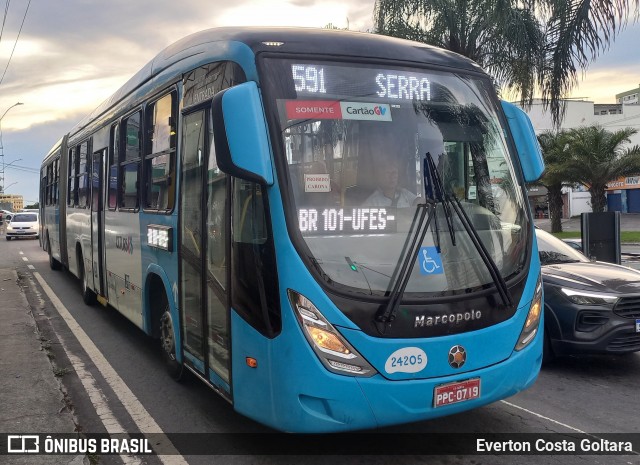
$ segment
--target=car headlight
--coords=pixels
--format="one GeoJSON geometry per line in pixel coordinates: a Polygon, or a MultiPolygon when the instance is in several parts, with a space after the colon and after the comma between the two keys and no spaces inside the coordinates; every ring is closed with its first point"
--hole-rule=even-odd
{"type": "Polygon", "coordinates": [[[365,377],[370,377],[378,373],[339,333],[320,312],[311,301],[304,296],[290,289],[288,295],[298,321],[307,340],[320,360],[327,369],[338,374],[365,377]]]}
{"type": "Polygon", "coordinates": [[[7,231],[13,231],[13,227],[9,224],[8,226],[7,224],[7,231]]]}
{"type": "Polygon", "coordinates": [[[535,337],[538,331],[540,318],[542,310],[542,299],[543,295],[542,288],[542,281],[540,276],[539,276],[534,294],[528,314],[520,336],[514,350],[519,351],[526,347],[535,337]]]}
{"type": "Polygon", "coordinates": [[[612,304],[616,302],[618,298],[617,296],[609,294],[591,292],[565,288],[561,288],[561,292],[572,302],[579,305],[601,305],[612,304]]]}

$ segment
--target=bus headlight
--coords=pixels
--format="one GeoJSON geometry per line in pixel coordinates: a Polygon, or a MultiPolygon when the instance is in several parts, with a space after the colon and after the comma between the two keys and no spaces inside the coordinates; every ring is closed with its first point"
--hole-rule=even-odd
{"type": "Polygon", "coordinates": [[[541,277],[539,277],[533,299],[523,328],[515,348],[516,352],[524,348],[534,339],[538,331],[541,313],[542,311],[542,282],[541,277]]]}
{"type": "Polygon", "coordinates": [[[328,370],[338,374],[370,377],[378,373],[340,334],[326,319],[310,300],[293,290],[289,290],[288,295],[298,321],[307,340],[322,363],[328,370]]]}

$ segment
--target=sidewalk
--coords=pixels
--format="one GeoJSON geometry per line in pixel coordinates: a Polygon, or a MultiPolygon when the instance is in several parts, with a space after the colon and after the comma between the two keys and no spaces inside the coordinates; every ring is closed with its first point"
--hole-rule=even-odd
{"type": "MultiPolygon", "coordinates": [[[[640,231],[640,214],[634,213],[624,213],[620,215],[620,231],[640,231]]],[[[566,218],[561,219],[562,231],[581,231],[581,216],[576,216],[578,217],[566,218]]],[[[550,232],[551,228],[551,219],[534,219],[534,224],[541,229],[550,232]]]]}
{"type": "MultiPolygon", "coordinates": [[[[7,434],[52,433],[73,433],[75,428],[71,414],[66,407],[59,382],[55,376],[45,348],[46,344],[42,343],[37,327],[26,298],[18,282],[18,275],[15,270],[0,268],[0,434],[0,442],[6,446],[7,434]]],[[[83,456],[49,456],[9,455],[2,458],[2,463],[21,464],[55,464],[59,463],[82,464],[83,456]]]]}

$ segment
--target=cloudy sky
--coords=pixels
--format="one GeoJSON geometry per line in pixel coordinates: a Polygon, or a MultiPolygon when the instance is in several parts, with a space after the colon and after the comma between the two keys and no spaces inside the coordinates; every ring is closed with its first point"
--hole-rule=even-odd
{"type": "MultiPolygon", "coordinates": [[[[111,0],[107,3],[95,0],[17,0],[5,0],[9,7],[0,39],[0,77],[14,53],[0,85],[0,116],[17,101],[24,104],[11,109],[1,121],[2,145],[6,164],[16,161],[5,169],[5,185],[8,193],[22,194],[28,203],[37,201],[38,170],[43,157],[55,142],[77,122],[96,107],[165,47],[188,34],[212,27],[257,25],[324,27],[327,23],[362,31],[372,28],[373,0],[212,0],[111,0]],[[16,45],[16,39],[24,17],[24,25],[16,45]]],[[[637,52],[637,45],[640,41],[640,25],[633,25],[626,28],[609,51],[593,63],[572,96],[586,97],[599,103],[613,102],[615,94],[637,87],[640,83],[640,57],[637,52]]]]}

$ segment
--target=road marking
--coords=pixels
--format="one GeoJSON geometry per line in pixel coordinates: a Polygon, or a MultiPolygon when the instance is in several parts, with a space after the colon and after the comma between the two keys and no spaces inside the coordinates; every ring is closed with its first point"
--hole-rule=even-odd
{"type": "Polygon", "coordinates": [[[22,257],[22,260],[26,262],[27,262],[30,260],[26,257],[22,257]]]}
{"type": "Polygon", "coordinates": [[[579,433],[586,434],[586,432],[579,429],[566,424],[545,416],[537,413],[504,400],[499,402],[501,402],[507,405],[512,407],[526,412],[540,418],[559,425],[572,430],[579,433]]]}
{"type": "Polygon", "coordinates": [[[30,270],[35,270],[35,267],[33,265],[29,264],[28,266],[27,264],[27,268],[32,269],[30,270]]]}
{"type": "MultiPolygon", "coordinates": [[[[95,408],[97,414],[106,430],[110,434],[126,434],[126,432],[109,407],[108,402],[101,390],[98,387],[94,377],[87,371],[82,361],[68,350],[62,338],[58,335],[59,340],[69,359],[92,403],[95,408]]],[[[144,464],[143,460],[139,457],[123,455],[121,453],[120,457],[125,465],[144,464]]]]}
{"type": "Polygon", "coordinates": [[[23,251],[19,251],[19,254],[22,255],[25,253],[23,251]]]}
{"type": "MultiPolygon", "coordinates": [[[[102,376],[109,385],[142,433],[152,434],[157,433],[164,434],[162,430],[133,393],[112,367],[97,347],[77,322],[39,273],[35,271],[34,275],[58,312],[64,320],[102,376]]],[[[161,438],[154,437],[154,443],[158,450],[167,451],[172,455],[156,455],[164,465],[187,465],[186,460],[182,457],[168,438],[165,436],[161,438]]]]}
{"type": "MultiPolygon", "coordinates": [[[[546,420],[550,422],[561,426],[596,439],[601,439],[598,435],[591,434],[579,429],[553,419],[512,403],[504,400],[499,401],[509,406],[523,411],[539,418],[546,420]]],[[[640,452],[633,450],[633,454],[640,455],[640,452]]]]}

